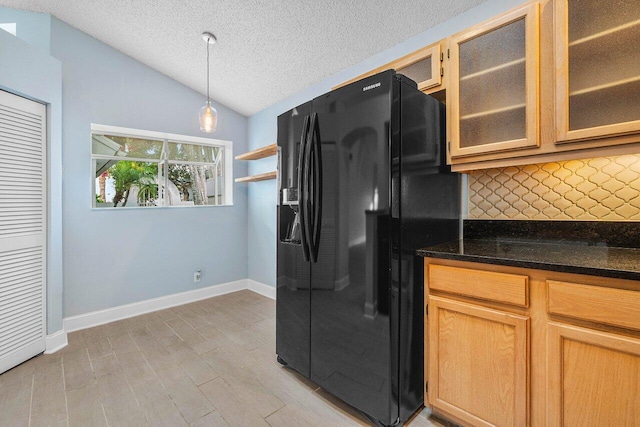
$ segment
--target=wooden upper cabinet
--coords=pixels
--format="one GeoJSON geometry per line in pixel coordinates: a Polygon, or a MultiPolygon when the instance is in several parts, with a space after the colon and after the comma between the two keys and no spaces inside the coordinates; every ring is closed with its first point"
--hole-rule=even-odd
{"type": "Polygon", "coordinates": [[[440,42],[418,50],[366,73],[349,80],[333,88],[334,89],[338,88],[367,77],[389,69],[393,69],[397,72],[404,75],[417,83],[419,90],[430,93],[442,89],[443,77],[444,72],[442,66],[442,48],[440,42]]]}
{"type": "Polygon", "coordinates": [[[538,146],[539,94],[539,4],[534,3],[472,28],[451,38],[450,82],[451,144],[451,158],[538,146]]]}
{"type": "Polygon", "coordinates": [[[558,142],[571,142],[625,134],[640,133],[640,5],[637,0],[602,1],[598,0],[555,0],[556,25],[556,129],[558,142]]]}
{"type": "Polygon", "coordinates": [[[419,50],[396,61],[394,69],[399,73],[404,75],[415,81],[418,85],[419,90],[424,91],[441,85],[443,72],[441,65],[442,57],[442,50],[440,44],[436,44],[419,50]]]}

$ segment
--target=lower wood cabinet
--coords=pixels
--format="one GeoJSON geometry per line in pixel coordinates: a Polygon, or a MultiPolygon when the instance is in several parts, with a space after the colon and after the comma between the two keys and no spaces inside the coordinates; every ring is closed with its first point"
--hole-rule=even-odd
{"type": "Polygon", "coordinates": [[[431,258],[425,258],[425,380],[428,384],[424,402],[437,414],[464,426],[534,426],[565,427],[640,426],[640,281],[636,281],[431,258]]]}
{"type": "Polygon", "coordinates": [[[548,383],[547,426],[553,427],[558,426],[640,426],[640,339],[573,326],[550,322],[548,326],[548,383]]]}
{"type": "Polygon", "coordinates": [[[432,296],[429,300],[429,394],[430,402],[434,407],[470,424],[480,426],[522,426],[528,424],[528,345],[529,317],[522,316],[443,298],[432,296]]]}

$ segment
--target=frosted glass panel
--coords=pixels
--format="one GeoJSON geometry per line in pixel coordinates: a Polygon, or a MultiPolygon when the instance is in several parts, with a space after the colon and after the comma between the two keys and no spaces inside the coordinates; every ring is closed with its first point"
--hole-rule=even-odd
{"type": "Polygon", "coordinates": [[[516,21],[463,43],[459,47],[459,77],[460,97],[459,102],[460,124],[460,148],[471,147],[526,138],[526,65],[525,61],[526,47],[525,41],[526,27],[525,18],[516,21]]]}
{"type": "Polygon", "coordinates": [[[637,0],[616,0],[604,2],[597,0],[568,0],[569,66],[569,130],[575,130],[640,120],[640,6],[637,0]]]}
{"type": "Polygon", "coordinates": [[[460,121],[460,147],[471,147],[483,145],[496,142],[516,140],[525,137],[526,133],[526,124],[525,109],[524,106],[484,116],[465,118],[460,121]]]}
{"type": "Polygon", "coordinates": [[[398,73],[402,74],[416,82],[418,85],[422,82],[432,79],[432,69],[431,71],[433,57],[429,56],[415,63],[403,68],[396,70],[398,73]]]}
{"type": "Polygon", "coordinates": [[[460,92],[461,96],[460,105],[460,113],[462,117],[473,114],[520,105],[525,103],[526,94],[525,65],[524,61],[517,64],[490,72],[483,75],[467,79],[463,78],[460,79],[460,92]]]}
{"type": "Polygon", "coordinates": [[[525,55],[525,17],[512,23],[476,37],[461,44],[459,48],[460,60],[460,78],[468,75],[479,72],[520,59],[524,59],[525,55]]]}
{"type": "Polygon", "coordinates": [[[569,12],[569,38],[570,42],[602,32],[640,19],[640,6],[637,0],[568,0],[569,12]]]}
{"type": "Polygon", "coordinates": [[[569,61],[570,93],[580,92],[590,88],[636,77],[640,75],[640,24],[623,31],[613,33],[569,46],[569,61]]]}
{"type": "Polygon", "coordinates": [[[631,121],[640,120],[640,80],[626,84],[616,85],[606,89],[593,91],[578,95],[569,97],[570,125],[570,130],[581,129],[627,122],[631,121]]]}

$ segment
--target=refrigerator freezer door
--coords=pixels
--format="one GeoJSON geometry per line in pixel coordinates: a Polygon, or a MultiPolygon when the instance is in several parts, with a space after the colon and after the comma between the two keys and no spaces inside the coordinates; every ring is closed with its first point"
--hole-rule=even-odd
{"type": "Polygon", "coordinates": [[[279,357],[291,367],[307,377],[310,375],[310,263],[305,261],[300,236],[300,224],[298,200],[300,192],[298,186],[298,167],[301,141],[305,132],[304,123],[309,119],[311,103],[309,102],[285,113],[278,117],[279,180],[277,215],[278,234],[277,250],[276,351],[279,357]]]}
{"type": "Polygon", "coordinates": [[[389,424],[397,419],[398,411],[392,393],[394,378],[391,345],[390,257],[391,185],[390,174],[391,164],[392,102],[393,72],[389,71],[314,99],[312,113],[316,113],[322,160],[322,193],[321,216],[322,220],[317,263],[311,263],[311,379],[331,393],[370,416],[389,424]]]}

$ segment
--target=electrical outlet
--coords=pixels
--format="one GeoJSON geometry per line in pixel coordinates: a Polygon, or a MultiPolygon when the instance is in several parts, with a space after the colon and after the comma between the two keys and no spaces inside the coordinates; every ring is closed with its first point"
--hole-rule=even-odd
{"type": "Polygon", "coordinates": [[[201,270],[196,270],[193,275],[193,279],[194,283],[200,282],[201,281],[201,277],[202,275],[201,270]]]}

